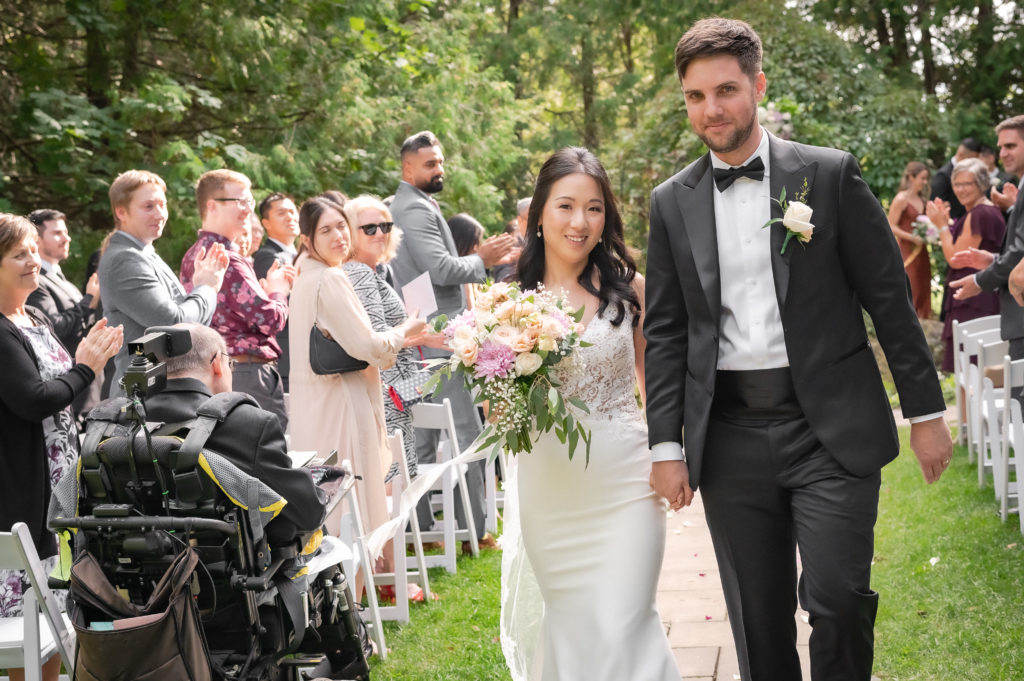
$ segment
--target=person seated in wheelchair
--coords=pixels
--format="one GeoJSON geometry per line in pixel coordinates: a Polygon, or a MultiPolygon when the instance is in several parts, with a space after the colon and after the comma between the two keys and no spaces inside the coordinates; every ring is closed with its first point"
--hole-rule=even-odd
{"type": "MultiPolygon", "coordinates": [[[[273,547],[292,541],[298,534],[318,530],[324,521],[326,502],[325,493],[315,485],[308,469],[292,468],[283,431],[276,415],[262,409],[254,401],[235,407],[213,431],[206,442],[206,447],[221,454],[244,472],[257,478],[283,497],[287,502],[282,511],[267,527],[268,539],[273,547]]],[[[166,359],[167,384],[165,389],[145,400],[147,421],[168,424],[186,422],[195,417],[200,406],[212,396],[232,391],[232,368],[225,341],[216,330],[194,323],[183,323],[175,326],[189,329],[193,347],[186,354],[166,359]]]]}

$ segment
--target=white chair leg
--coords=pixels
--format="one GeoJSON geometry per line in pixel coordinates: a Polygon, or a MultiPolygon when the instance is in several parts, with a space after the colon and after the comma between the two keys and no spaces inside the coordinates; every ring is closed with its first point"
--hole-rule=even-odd
{"type": "Polygon", "coordinates": [[[432,601],[432,594],[430,588],[428,575],[426,561],[423,549],[423,544],[417,514],[414,512],[410,514],[410,525],[414,548],[415,559],[415,566],[419,577],[418,582],[424,593],[424,600],[428,603],[432,601]]]}
{"type": "Polygon", "coordinates": [[[497,481],[494,462],[490,460],[485,460],[485,484],[486,492],[485,499],[486,505],[485,509],[486,513],[485,518],[485,531],[495,534],[497,533],[497,481]]]}
{"type": "Polygon", "coordinates": [[[444,490],[442,496],[443,520],[445,555],[445,569],[452,574],[457,572],[456,561],[458,548],[456,542],[456,525],[454,509],[454,499],[455,475],[452,471],[444,475],[444,490]]]}
{"type": "Polygon", "coordinates": [[[464,466],[460,465],[455,467],[457,470],[460,494],[462,500],[471,550],[473,557],[479,557],[479,546],[477,532],[470,502],[464,466]]]}
{"type": "Polygon", "coordinates": [[[30,587],[23,594],[23,618],[25,634],[24,641],[24,671],[26,681],[41,681],[42,667],[40,644],[40,631],[39,610],[36,591],[30,587]]]}

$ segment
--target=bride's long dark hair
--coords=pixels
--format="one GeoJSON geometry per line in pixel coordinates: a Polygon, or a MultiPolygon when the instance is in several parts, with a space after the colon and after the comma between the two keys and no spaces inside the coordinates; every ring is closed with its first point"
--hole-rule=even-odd
{"type": "Polygon", "coordinates": [[[517,264],[518,279],[523,288],[535,288],[543,282],[546,266],[543,240],[538,235],[538,226],[553,184],[563,177],[576,173],[583,173],[593,178],[599,185],[604,203],[605,221],[601,240],[589,254],[588,261],[578,279],[581,286],[599,299],[598,315],[602,314],[610,306],[616,311],[610,322],[617,327],[624,320],[627,306],[632,314],[632,323],[635,327],[639,321],[640,303],[632,284],[636,271],[636,266],[625,245],[623,225],[606,171],[595,155],[584,147],[566,147],[556,152],[544,163],[536,180],[535,190],[529,210],[524,247],[517,264]],[[598,286],[593,285],[596,269],[598,286]]]}

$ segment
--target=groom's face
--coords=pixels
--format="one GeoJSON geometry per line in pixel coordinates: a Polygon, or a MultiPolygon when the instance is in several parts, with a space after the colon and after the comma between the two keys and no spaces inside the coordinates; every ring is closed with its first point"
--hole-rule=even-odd
{"type": "Polygon", "coordinates": [[[729,55],[717,55],[694,60],[688,66],[681,81],[688,116],[694,131],[710,149],[728,162],[743,163],[761,138],[754,134],[757,123],[757,105],[764,98],[766,83],[763,72],[752,78],[742,71],[738,59],[729,55]]]}

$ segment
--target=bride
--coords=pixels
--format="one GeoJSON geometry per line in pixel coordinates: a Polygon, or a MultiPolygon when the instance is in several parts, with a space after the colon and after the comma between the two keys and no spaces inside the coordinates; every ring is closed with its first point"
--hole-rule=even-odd
{"type": "Polygon", "coordinates": [[[567,448],[552,432],[541,435],[532,452],[517,457],[506,493],[504,552],[502,570],[502,645],[514,681],[619,681],[629,679],[676,681],[680,678],[654,603],[665,540],[665,506],[648,485],[651,465],[646,426],[635,396],[635,386],[644,397],[643,281],[625,247],[622,224],[604,167],[588,149],[571,147],[560,150],[545,162],[538,176],[528,218],[526,243],[518,265],[522,288],[564,289],[573,308],[585,307],[583,341],[589,343],[556,367],[563,396],[578,397],[589,406],[589,415],[571,408],[593,435],[588,465],[581,448],[570,462],[567,448]]]}

